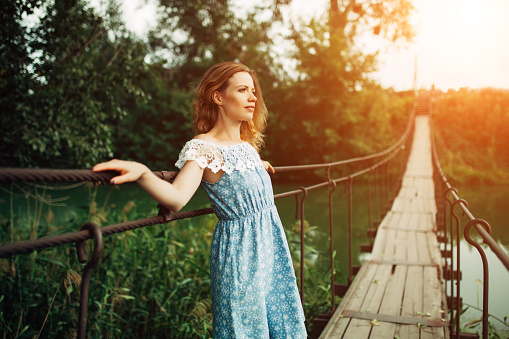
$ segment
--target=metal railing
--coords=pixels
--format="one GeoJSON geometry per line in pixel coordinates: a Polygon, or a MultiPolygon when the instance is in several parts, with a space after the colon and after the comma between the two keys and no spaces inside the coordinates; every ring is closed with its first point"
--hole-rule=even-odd
{"type": "MultiPolygon", "coordinates": [[[[319,315],[314,321],[317,328],[323,327],[335,310],[335,295],[344,295],[359,267],[353,265],[353,220],[352,211],[354,203],[352,196],[355,183],[367,185],[369,195],[360,204],[368,204],[370,244],[365,247],[370,250],[378,226],[390,207],[401,185],[401,180],[406,164],[405,150],[410,150],[409,144],[415,113],[415,106],[405,131],[396,143],[384,151],[371,155],[331,163],[297,166],[275,167],[277,173],[306,170],[326,169],[326,177],[322,183],[274,195],[275,199],[296,197],[296,219],[300,220],[300,263],[299,286],[301,299],[304,304],[304,278],[304,236],[305,204],[308,192],[322,188],[330,188],[329,197],[329,227],[330,245],[329,252],[331,284],[331,313],[319,315]],[[347,284],[336,284],[334,265],[334,250],[333,237],[335,225],[333,218],[333,195],[339,183],[344,185],[348,198],[348,271],[347,284]],[[335,167],[348,164],[361,163],[368,160],[372,163],[347,175],[332,179],[331,170],[335,167]]],[[[159,214],[154,217],[101,227],[91,223],[84,224],[79,231],[60,235],[2,245],[0,247],[0,257],[6,257],[76,242],[77,254],[80,262],[84,263],[88,261],[83,245],[86,240],[94,239],[94,252],[83,271],[78,322],[78,338],[86,338],[88,298],[91,272],[100,260],[103,247],[103,237],[110,235],[156,224],[213,213],[211,208],[173,213],[159,205],[159,214]]],[[[72,182],[88,181],[96,183],[107,183],[117,173],[113,172],[103,172],[95,173],[88,170],[57,170],[11,169],[0,169],[0,182],[72,182]]],[[[164,180],[172,180],[177,172],[165,172],[157,171],[153,172],[164,180]]]]}
{"type": "MultiPolygon", "coordinates": [[[[483,268],[483,295],[482,338],[488,338],[488,323],[489,311],[488,304],[489,282],[489,269],[488,262],[484,249],[469,235],[472,227],[478,232],[484,244],[487,244],[509,272],[509,256],[497,243],[491,235],[491,228],[488,222],[475,217],[468,208],[468,203],[458,195],[458,190],[451,185],[444,173],[440,165],[433,136],[433,126],[431,122],[431,136],[433,157],[435,190],[438,208],[437,219],[438,230],[441,234],[439,238],[444,244],[443,256],[444,262],[445,289],[448,294],[448,298],[450,322],[449,322],[451,337],[460,339],[461,291],[461,273],[460,269],[461,259],[460,253],[461,225],[460,219],[456,212],[459,208],[468,221],[463,229],[463,235],[465,240],[477,249],[482,260],[483,268]],[[449,291],[447,291],[447,283],[450,279],[449,291]]],[[[429,108],[430,117],[432,117],[432,106],[430,103],[429,108]]]]}

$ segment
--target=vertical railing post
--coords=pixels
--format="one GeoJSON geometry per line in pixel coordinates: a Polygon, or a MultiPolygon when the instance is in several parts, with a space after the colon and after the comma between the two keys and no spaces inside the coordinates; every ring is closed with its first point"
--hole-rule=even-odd
{"type": "Polygon", "coordinates": [[[300,247],[301,251],[300,270],[301,292],[301,302],[304,309],[304,232],[305,212],[304,214],[305,206],[305,202],[308,193],[307,188],[303,187],[298,188],[303,192],[303,196],[301,200],[300,211],[300,225],[301,235],[300,233],[301,241],[300,247]]]}
{"type": "Polygon", "coordinates": [[[349,176],[347,183],[348,195],[348,233],[349,255],[349,270],[348,285],[352,285],[351,284],[353,280],[353,249],[352,232],[353,234],[352,225],[352,189],[353,177],[349,176]]]}
{"type": "Polygon", "coordinates": [[[488,323],[489,311],[488,306],[489,284],[489,270],[487,258],[485,253],[481,246],[476,242],[472,240],[469,234],[470,229],[473,225],[477,224],[481,224],[485,229],[491,237],[491,226],[485,221],[481,219],[472,219],[466,226],[464,230],[464,236],[467,242],[469,243],[477,249],[481,257],[483,265],[483,307],[482,338],[487,339],[489,335],[488,330],[488,323]]]}
{"type": "Polygon", "coordinates": [[[456,294],[457,300],[456,299],[455,325],[455,337],[459,339],[460,337],[460,316],[461,312],[460,291],[460,259],[460,222],[459,218],[454,211],[454,207],[459,203],[464,203],[468,207],[467,202],[463,199],[456,199],[451,205],[451,215],[455,218],[456,232],[456,272],[454,272],[454,268],[451,267],[452,271],[452,275],[453,281],[456,285],[456,294]]]}
{"type": "Polygon", "coordinates": [[[384,170],[384,216],[385,216],[391,207],[389,203],[390,199],[391,200],[390,196],[389,183],[389,162],[386,162],[386,163],[382,165],[384,170]]]}
{"type": "Polygon", "coordinates": [[[380,208],[380,199],[379,176],[379,172],[378,168],[375,168],[374,173],[375,171],[375,191],[376,207],[377,223],[380,223],[381,219],[380,208]]]}
{"type": "MultiPolygon", "coordinates": [[[[87,324],[87,316],[90,282],[91,275],[93,268],[97,265],[100,260],[103,247],[103,240],[100,228],[95,223],[87,223],[81,227],[81,230],[88,230],[93,237],[94,241],[94,251],[92,257],[85,267],[83,272],[81,286],[80,304],[78,322],[78,333],[77,338],[82,339],[86,338],[87,324]]],[[[84,249],[84,241],[80,241],[76,243],[77,256],[81,264],[87,262],[87,256],[84,249]]]]}
{"type": "MultiPolygon", "coordinates": [[[[445,252],[446,256],[450,254],[450,264],[447,271],[449,275],[448,277],[450,281],[450,298],[451,302],[450,309],[450,317],[449,328],[451,335],[453,330],[454,310],[454,290],[453,286],[454,272],[454,255],[453,251],[454,243],[454,235],[452,221],[452,201],[447,198],[447,194],[452,191],[457,192],[456,188],[451,187],[445,190],[443,194],[444,200],[444,229],[447,236],[447,217],[446,213],[447,209],[447,202],[449,205],[449,228],[450,238],[445,244],[445,252]],[[450,247],[450,252],[448,251],[450,247]]],[[[447,285],[447,279],[445,279],[446,283],[447,285]]],[[[445,260],[447,262],[447,256],[445,260]]]]}
{"type": "Polygon", "coordinates": [[[372,215],[372,208],[371,189],[371,172],[368,177],[368,223],[369,227],[371,227],[375,226],[375,230],[377,227],[377,226],[373,224],[372,215]]]}
{"type": "Polygon", "coordinates": [[[331,179],[330,172],[331,167],[329,165],[327,172],[329,183],[332,187],[329,193],[329,218],[330,254],[329,252],[330,258],[331,280],[331,307],[332,305],[331,313],[335,313],[335,285],[334,262],[334,256],[333,233],[333,194],[336,189],[336,182],[331,179]]]}

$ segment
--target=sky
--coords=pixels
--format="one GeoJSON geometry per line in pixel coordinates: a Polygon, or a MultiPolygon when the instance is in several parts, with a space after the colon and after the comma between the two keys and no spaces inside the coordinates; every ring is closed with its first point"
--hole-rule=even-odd
{"type": "MultiPolygon", "coordinates": [[[[417,88],[429,89],[432,85],[443,90],[465,87],[475,88],[488,87],[509,88],[509,21],[507,17],[509,13],[509,0],[413,0],[414,12],[410,20],[416,31],[414,41],[396,49],[377,40],[365,41],[365,48],[370,51],[380,49],[379,68],[372,76],[385,87],[391,87],[397,90],[414,89],[414,74],[417,66],[417,88]]],[[[153,0],[130,1],[124,0],[123,7],[127,26],[136,33],[141,35],[148,30],[155,21],[154,14],[156,10],[153,0]]],[[[329,0],[293,0],[291,10],[287,13],[291,17],[299,16],[310,17],[322,13],[328,9],[329,0]]],[[[235,0],[240,5],[246,0],[235,0]]]]}

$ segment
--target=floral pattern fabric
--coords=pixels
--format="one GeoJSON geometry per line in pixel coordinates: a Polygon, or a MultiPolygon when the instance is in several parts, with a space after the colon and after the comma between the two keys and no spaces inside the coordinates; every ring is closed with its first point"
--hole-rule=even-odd
{"type": "Polygon", "coordinates": [[[219,220],[213,235],[210,264],[214,338],[298,339],[307,337],[302,308],[291,258],[283,228],[275,206],[271,181],[261,162],[259,155],[248,142],[229,146],[221,146],[194,138],[184,146],[176,165],[179,169],[189,160],[195,161],[203,168],[207,167],[216,172],[220,169],[225,172],[219,181],[215,183],[201,182],[209,196],[212,206],[219,220]]]}

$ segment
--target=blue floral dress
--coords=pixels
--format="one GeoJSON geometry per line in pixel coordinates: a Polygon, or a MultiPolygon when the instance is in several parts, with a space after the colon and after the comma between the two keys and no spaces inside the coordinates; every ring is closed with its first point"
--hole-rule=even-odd
{"type": "Polygon", "coordinates": [[[274,201],[271,181],[255,149],[248,142],[227,146],[223,146],[197,139],[193,139],[186,143],[175,166],[181,169],[188,160],[196,161],[201,168],[209,168],[214,172],[221,170],[225,172],[219,181],[215,183],[201,181],[209,196],[213,209],[219,220],[214,233],[211,248],[211,259],[210,264],[214,338],[274,338],[295,339],[307,337],[302,308],[291,258],[283,228],[274,201]]]}

